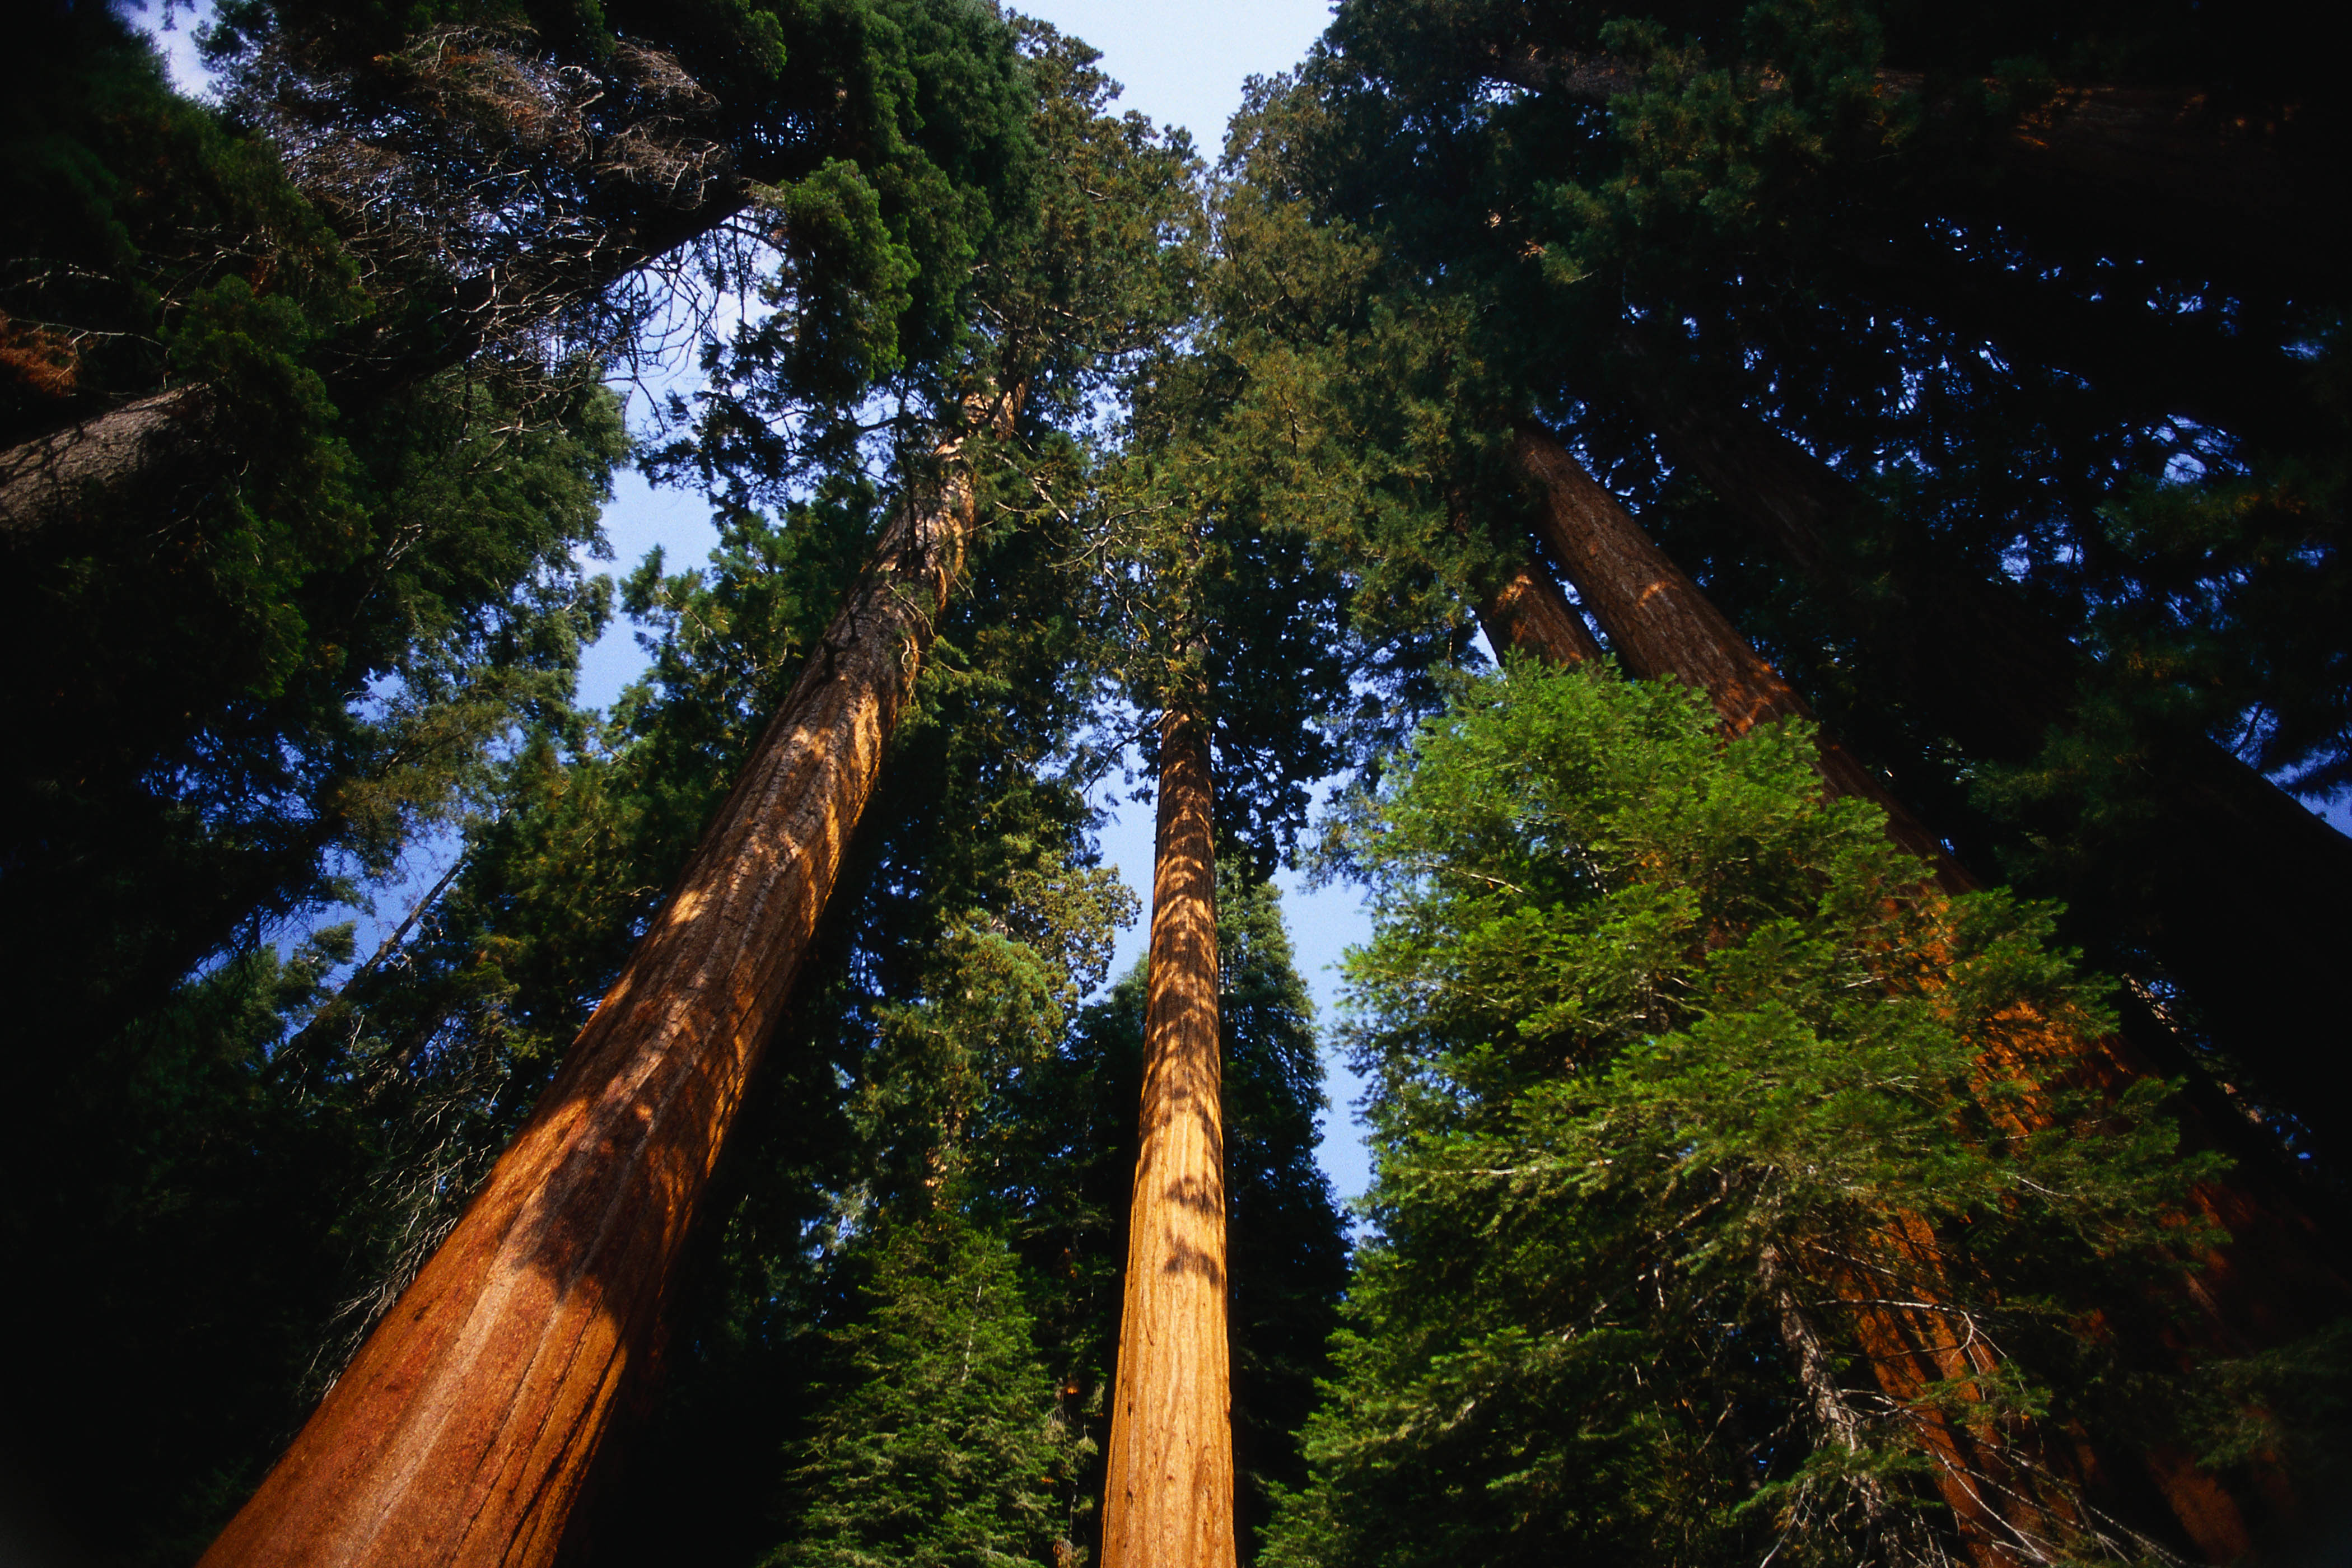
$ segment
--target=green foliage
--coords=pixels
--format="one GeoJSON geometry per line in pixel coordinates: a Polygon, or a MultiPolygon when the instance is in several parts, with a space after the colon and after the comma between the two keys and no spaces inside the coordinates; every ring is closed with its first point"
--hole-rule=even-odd
{"type": "Polygon", "coordinates": [[[1054,1386],[1037,1358],[1015,1261],[1003,1242],[945,1213],[900,1225],[855,1245],[850,1255],[862,1278],[858,1316],[825,1336],[831,1373],[793,1458],[793,1538],[762,1561],[778,1568],[855,1568],[888,1563],[920,1568],[1001,1568],[1055,1562],[1051,1484],[1069,1444],[1059,1425],[1054,1386]]]}
{"type": "Polygon", "coordinates": [[[1315,1162],[1326,1104],[1312,1003],[1296,969],[1274,888],[1227,870],[1220,876],[1218,905],[1230,1298],[1235,1456],[1242,1478],[1239,1520],[1244,1561],[1253,1559],[1278,1494],[1307,1479],[1298,1436],[1314,1404],[1317,1383],[1330,1373],[1328,1345],[1349,1280],[1348,1237],[1329,1183],[1315,1162]]]}
{"type": "MultiPolygon", "coordinates": [[[[1977,869],[2065,903],[2064,935],[2175,1007],[2194,1052],[2219,1041],[2258,1068],[2264,1042],[2326,1026],[2294,990],[2300,957],[2244,985],[2191,917],[2213,815],[2193,802],[2224,773],[2252,817],[2263,790],[2213,752],[2216,744],[2318,799],[2341,784],[2346,696],[2340,279],[2313,258],[2342,248],[2291,216],[2314,210],[2347,123],[2282,37],[2275,8],[1927,7],[1894,3],[1519,6],[1476,0],[1365,0],[1346,5],[1294,79],[1263,85],[1238,126],[1222,211],[1265,223],[1293,278],[1344,257],[1329,289],[1238,293],[1221,306],[1220,332],[1262,319],[1269,435],[1235,458],[1270,491],[1289,463],[1320,482],[1285,486],[1277,509],[1349,574],[1355,626],[1429,644],[1466,638],[1465,613],[1528,549],[1527,486],[1507,457],[1512,427],[1531,418],[1554,427],[1853,750],[1977,869]],[[2216,186],[2126,194],[2130,121],[2065,107],[2083,85],[2203,94],[2178,147],[2216,186]],[[1749,419],[1795,444],[1709,485],[1689,450],[1749,419]],[[2265,216],[2229,207],[2233,184],[2187,149],[2242,154],[2299,194],[2265,216]],[[1834,499],[1809,526],[1808,468],[1834,499]],[[1803,549],[1775,540],[1783,525],[1819,532],[1803,549]]],[[[2319,889],[2276,880],[2253,896],[2277,952],[2335,919],[2319,889]]],[[[2325,1115],[2309,1087],[2280,1085],[2270,1107],[2325,1115]]],[[[1383,718],[1425,710],[1426,691],[1403,682],[1383,718]]],[[[2210,855],[2259,880],[2261,855],[2210,855]]]]}
{"type": "MultiPolygon", "coordinates": [[[[269,343],[229,347],[262,380],[297,374],[305,332],[348,317],[358,299],[350,268],[326,225],[293,188],[271,149],[225,126],[216,114],[173,91],[153,47],[109,6],[58,5],[27,16],[15,36],[24,54],[0,132],[0,192],[5,192],[9,258],[0,281],[0,447],[13,444],[154,387],[167,369],[201,374],[214,367],[172,342],[183,316],[205,298],[268,295],[277,314],[269,343]]],[[[283,388],[264,386],[249,405],[266,415],[283,388]]]]}
{"type": "Polygon", "coordinates": [[[2048,945],[2049,913],[1994,893],[1944,900],[1885,838],[1874,806],[1821,798],[1805,728],[1784,724],[1724,742],[1695,693],[1596,672],[1514,674],[1469,685],[1348,825],[1344,851],[1375,889],[1375,938],[1349,959],[1359,1067],[1374,1078],[1377,1175],[1335,1384],[1307,1439],[1316,1481],[1278,1520],[1270,1563],[1552,1562],[1563,1554],[1657,1563],[1759,1555],[1826,1563],[1910,1559],[1948,1526],[1927,1477],[1935,1423],[2007,1432],[2027,1413],[2132,1445],[2180,1430],[2179,1389],[2120,1351],[2115,1323],[2208,1241],[2171,1217],[2214,1156],[2183,1156],[2151,1082],[2105,1106],[2065,1084],[2071,1054],[2107,1026],[2095,991],[2048,945]],[[1975,1375],[1907,1397],[1873,1381],[1862,1334],[1882,1301],[1906,1301],[1998,1353],[1975,1375]]]}

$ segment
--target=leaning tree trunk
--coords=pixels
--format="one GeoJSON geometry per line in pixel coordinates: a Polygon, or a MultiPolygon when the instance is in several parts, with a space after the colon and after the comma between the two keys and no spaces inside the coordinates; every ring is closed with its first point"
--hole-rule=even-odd
{"type": "MultiPolygon", "coordinates": [[[[29,546],[63,524],[88,519],[99,506],[117,515],[138,515],[147,529],[239,468],[238,430],[217,387],[199,382],[160,391],[0,451],[0,546],[29,546]]],[[[751,204],[749,183],[730,179],[717,196],[682,213],[668,213],[557,267],[511,269],[522,279],[501,289],[480,278],[449,288],[438,309],[420,314],[452,329],[425,341],[372,344],[323,376],[324,390],[346,421],[355,419],[394,395],[468,361],[502,332],[518,332],[602,292],[631,272],[714,229],[751,204]]]]}
{"type": "MultiPolygon", "coordinates": [[[[1538,523],[1544,545],[1575,584],[1629,672],[1642,679],[1676,678],[1708,694],[1727,731],[1738,734],[1763,722],[1813,716],[1803,700],[1565,448],[1543,432],[1524,428],[1514,440],[1514,460],[1544,495],[1538,523]]],[[[1819,770],[1832,793],[1871,800],[1885,812],[1889,837],[1933,867],[1938,880],[1948,891],[1969,891],[1974,885],[1931,832],[1832,737],[1817,730],[1819,770]]]]}
{"type": "Polygon", "coordinates": [[[785,1000],[963,558],[974,521],[968,460],[960,439],[940,449],[940,478],[903,504],[646,934],[573,1046],[564,1066],[446,1240],[372,1334],[268,1477],[202,1560],[206,1568],[312,1568],[320,1564],[541,1565],[551,1562],[632,1363],[646,1351],[688,1228],[770,1029],[785,1000]]]}
{"type": "MultiPolygon", "coordinates": [[[[2201,735],[2157,735],[2138,781],[2155,816],[2142,836],[2150,893],[2138,938],[2199,1005],[2206,1028],[2277,1092],[2308,1127],[2340,1148],[2352,1135],[2344,1093],[2352,1037],[2328,976],[2352,948],[2352,842],[2227,751],[2201,735]]],[[[1979,758],[2000,763],[2030,763],[2053,731],[2071,727],[2088,658],[2004,587],[1900,552],[1863,567],[1840,544],[1860,530],[1869,504],[1834,473],[1737,407],[1698,407],[1674,396],[1636,351],[1627,384],[1673,462],[1704,480],[1749,529],[1837,604],[1876,668],[1891,676],[1923,715],[1979,758]]]]}
{"type": "MultiPolygon", "coordinates": [[[[1728,732],[1808,712],[1801,699],[1572,455],[1544,432],[1526,427],[1515,439],[1514,458],[1541,494],[1538,531],[1633,674],[1680,679],[1707,691],[1728,732]]],[[[2233,1239],[2210,1257],[2188,1289],[2200,1326],[2185,1331],[2200,1352],[2232,1353],[2291,1342],[2335,1315],[2347,1300],[2346,1281],[2326,1263],[2316,1230],[2288,1198],[2251,1172],[2196,1187],[2189,1202],[2198,1217],[2220,1223],[2233,1239]]],[[[2012,1542],[2040,1533],[2039,1511],[2067,1507],[2063,1498],[2032,1499],[2032,1486],[1998,1446],[1954,1423],[1932,1417],[1923,1433],[1964,1536],[1981,1564],[2012,1563],[2012,1542]]],[[[1900,1404],[1916,1403],[1937,1380],[1978,1377],[1993,1370],[1981,1346],[1959,1342],[1943,1314],[1876,1307],[1856,1311],[1860,1337],[1880,1386],[1900,1404]]],[[[2252,1541],[2240,1502],[2185,1454],[2159,1447],[2138,1456],[2149,1482],[2184,1536],[2209,1563],[2233,1562],[2252,1541]]],[[[1826,735],[1820,735],[1820,770],[1831,793],[1872,799],[1888,812],[1888,836],[1929,861],[1944,891],[1962,894],[1981,885],[1874,778],[1826,735]]],[[[2148,1070],[2123,1040],[2055,1040],[2073,1060],[2066,1070],[2075,1081],[2116,1092],[2148,1070]]],[[[1908,1220],[1886,1239],[1912,1271],[1933,1278],[1939,1244],[1922,1222],[1908,1220]]],[[[2183,1131],[2190,1146],[2211,1146],[2217,1135],[2186,1107],[2183,1131]]],[[[2167,1328],[2162,1346],[2142,1347],[2158,1362],[2178,1362],[2182,1342],[2167,1328]]],[[[1864,1300],[1887,1295],[1878,1281],[1857,1277],[1841,1291],[1864,1300]]],[[[2109,1466],[2102,1479],[2110,1487],[2130,1483],[2109,1466]]]]}
{"type": "Polygon", "coordinates": [[[1172,709],[1163,720],[1139,1158],[1134,1184],[1105,1495],[1103,1568],[1232,1568],[1236,1559],[1227,1304],[1225,1214],[1211,762],[1208,729],[1198,716],[1172,709]]]}
{"type": "MultiPolygon", "coordinates": [[[[703,137],[720,107],[668,54],[625,44],[605,58],[612,86],[652,90],[660,106],[600,136],[552,134],[571,153],[548,153],[540,189],[563,185],[579,205],[528,233],[528,243],[515,254],[474,255],[415,309],[377,311],[369,324],[328,345],[322,390],[346,420],[501,341],[530,336],[549,321],[593,302],[626,276],[719,228],[755,203],[761,180],[786,177],[793,153],[771,149],[740,161],[734,150],[703,137]]],[[[0,546],[23,546],[102,503],[120,514],[140,514],[145,526],[236,469],[240,432],[219,388],[195,382],[140,398],[0,451],[0,546]]],[[[303,195],[356,233],[349,241],[363,260],[380,267],[395,258],[381,253],[388,230],[373,232],[359,210],[378,200],[372,185],[341,189],[330,184],[309,185],[303,195]]],[[[371,150],[313,146],[306,162],[322,170],[373,166],[371,150]]],[[[525,93],[506,110],[545,133],[562,111],[525,93]]],[[[430,236],[415,236],[410,247],[448,263],[430,236]]],[[[518,79],[541,77],[530,61],[504,58],[518,79]]],[[[437,103],[428,118],[445,121],[447,107],[437,103]]],[[[482,56],[478,40],[464,53],[482,56]]]]}
{"type": "MultiPolygon", "coordinates": [[[[1542,495],[1537,526],[1542,543],[1591,610],[1627,671],[1642,679],[1679,679],[1708,695],[1727,732],[1738,735],[1759,724],[1812,716],[1801,699],[1566,449],[1544,432],[1523,428],[1514,440],[1513,458],[1542,495]]],[[[1938,1485],[1975,1568],[2011,1568],[2014,1543],[2042,1540],[2055,1523],[2074,1525],[2076,1512],[2063,1495],[2049,1495],[2011,1459],[2005,1446],[1923,1406],[1918,1434],[1934,1459],[1938,1485]]],[[[1940,1311],[1864,1306],[1854,1311],[1857,1328],[1875,1379],[1897,1405],[1914,1405],[1923,1389],[1945,1380],[1970,1380],[1989,1372],[1981,1354],[1940,1311]]],[[[1946,891],[1967,891],[1974,884],[1929,832],[1828,733],[1817,731],[1817,768],[1832,795],[1869,799],[1885,810],[1888,837],[1929,863],[1946,891]]],[[[1891,1294],[1874,1278],[1843,1281],[1839,1294],[1865,1300],[1891,1294]]],[[[1895,1240],[1910,1264],[1933,1277],[1933,1256],[1895,1240]]]]}
{"type": "Polygon", "coordinates": [[[1496,657],[1511,649],[1559,667],[1600,661],[1603,652],[1549,570],[1522,552],[1502,585],[1481,602],[1477,613],[1478,622],[1496,657]]]}

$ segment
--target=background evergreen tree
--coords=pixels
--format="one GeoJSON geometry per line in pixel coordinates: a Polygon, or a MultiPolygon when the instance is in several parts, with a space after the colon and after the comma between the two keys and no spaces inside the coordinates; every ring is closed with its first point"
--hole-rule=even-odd
{"type": "Polygon", "coordinates": [[[1059,1535],[1051,1484],[1068,1441],[1061,1430],[1054,1386],[1038,1358],[1015,1261],[1003,1242],[949,1212],[899,1224],[862,1244],[864,1312],[825,1337],[835,1370],[795,1449],[790,1479],[794,1533],[764,1562],[781,1565],[922,1564],[928,1568],[1055,1563],[1059,1535]]]}

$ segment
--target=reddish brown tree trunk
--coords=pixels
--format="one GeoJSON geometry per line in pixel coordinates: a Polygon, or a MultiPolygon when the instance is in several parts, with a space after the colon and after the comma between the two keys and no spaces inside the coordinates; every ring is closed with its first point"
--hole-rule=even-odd
{"type": "MultiPolygon", "coordinates": [[[[2327,976],[2352,948],[2352,842],[2219,745],[2200,735],[2156,734],[2133,778],[2153,816],[2134,869],[2147,879],[2145,902],[2116,914],[2200,1006],[2204,1026],[2282,1097],[2313,1131],[2340,1146],[2352,1137],[2346,1100],[2347,1026],[2327,976]]],[[[1843,537],[1866,528],[1867,503],[1834,473],[1735,405],[1698,405],[1672,395],[1659,368],[1629,339],[1629,386],[1674,463],[1704,480],[1756,535],[1846,610],[1850,629],[1873,664],[1928,720],[1980,759],[2030,763],[2053,731],[2071,726],[2088,659],[2009,590],[1902,551],[1858,566],[1842,547],[1843,537]]]]}
{"type": "Polygon", "coordinates": [[[654,922],[574,1045],[563,1067],[451,1235],[373,1333],[269,1476],[203,1559],[205,1568],[321,1568],[330,1564],[538,1565],[551,1563],[631,1366],[646,1350],[688,1227],[769,1031],[793,982],[964,554],[974,516],[967,464],[953,444],[940,452],[944,478],[932,491],[904,504],[877,545],[873,563],[819,645],[654,922]]]}
{"type": "MultiPolygon", "coordinates": [[[[1523,429],[1515,439],[1514,458],[1544,497],[1538,525],[1544,544],[1597,617],[1626,670],[1641,679],[1676,678],[1707,693],[1728,731],[1738,734],[1761,722],[1813,716],[1802,700],[1564,447],[1542,431],[1523,429]]],[[[1939,882],[1953,892],[1975,886],[1931,833],[1832,736],[1817,730],[1820,771],[1832,793],[1872,800],[1886,813],[1888,836],[1934,867],[1939,882]]]]}
{"type": "Polygon", "coordinates": [[[1513,650],[1559,667],[1600,661],[1602,651],[1551,574],[1523,553],[1500,588],[1486,599],[1477,611],[1480,624],[1496,657],[1513,650]]]}
{"type": "Polygon", "coordinates": [[[1232,1568],[1235,1561],[1234,1474],[1232,1440],[1212,777],[1208,731],[1197,717],[1173,710],[1163,721],[1150,942],[1139,1153],[1133,1192],[1105,1499],[1103,1568],[1232,1568]]]}
{"type": "MultiPolygon", "coordinates": [[[[1707,690],[1728,732],[1807,712],[1800,698],[1567,450],[1541,430],[1522,429],[1514,456],[1542,495],[1538,530],[1630,671],[1645,679],[1675,678],[1707,690]]],[[[2232,1237],[2186,1286],[2202,1325],[2184,1337],[2167,1328],[2147,1351],[2161,1362],[2287,1342],[2335,1315],[2347,1299],[2344,1279],[2326,1262],[2315,1230],[2293,1204],[2255,1179],[2236,1178],[2195,1188],[2189,1205],[2198,1217],[2220,1223],[2232,1237]]],[[[1990,1567],[2021,1561],[2016,1548],[2074,1511],[2068,1500],[2042,1493],[2002,1444],[1935,1416],[1922,1427],[1945,1493],[1976,1562],[1990,1567]]],[[[1872,1307],[1856,1312],[1856,1325],[1877,1381],[1891,1398],[1910,1405],[1933,1383],[1991,1372],[1988,1355],[1941,1312],[1872,1307]]],[[[2158,1448],[2139,1456],[2149,1479],[2186,1538],[2208,1562],[2231,1562],[2250,1549],[2252,1540],[2240,1501],[2187,1455],[2158,1448]]],[[[1888,811],[1889,836],[1930,860],[1946,892],[1967,892],[1980,886],[1876,780],[1822,735],[1822,773],[1831,792],[1873,799],[1888,811]]],[[[2125,1041],[2052,1036],[2050,1058],[2073,1080],[2115,1092],[2149,1070],[2125,1041]]],[[[1927,1226],[1913,1219],[1886,1239],[1914,1281],[1938,1276],[1937,1243],[1927,1226]]],[[[2039,1460],[2099,1487],[2121,1480],[2084,1446],[2035,1439],[2039,1460]]],[[[1837,1288],[1857,1301],[1885,1299],[1888,1282],[1858,1276],[1837,1288]]],[[[2215,1137],[2190,1107],[2181,1112],[2189,1146],[2211,1147],[2215,1137]]],[[[2023,1064],[1996,1064],[2007,1074],[2023,1064]]]]}

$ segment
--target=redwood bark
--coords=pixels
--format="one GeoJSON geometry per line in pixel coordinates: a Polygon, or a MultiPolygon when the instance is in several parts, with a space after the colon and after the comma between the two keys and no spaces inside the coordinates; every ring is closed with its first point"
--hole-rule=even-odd
{"type": "Polygon", "coordinates": [[[1234,1484],[1231,1412],[1212,773],[1208,730],[1197,716],[1173,710],[1163,719],[1139,1160],[1133,1191],[1105,1499],[1103,1568],[1232,1568],[1235,1562],[1234,1484]]]}
{"type": "Polygon", "coordinates": [[[1601,661],[1602,651],[1549,571],[1522,553],[1504,584],[1481,604],[1477,616],[1490,646],[1498,657],[1509,649],[1560,667],[1601,661]]]}
{"type": "MultiPolygon", "coordinates": [[[[2344,1093],[2352,1034],[2326,977],[2352,947],[2352,842],[2222,747],[2200,735],[2156,734],[2137,780],[2155,816],[2144,832],[2149,895],[2135,934],[2200,1005],[2205,1026],[2279,1093],[2315,1133],[2340,1148],[2352,1135],[2344,1093]]],[[[1675,395],[1630,337],[1628,388],[1674,463],[1704,480],[1750,531],[1841,605],[1867,656],[1931,721],[1985,761],[2031,763],[2053,731],[2071,726],[2089,659],[2010,590],[1907,550],[1860,563],[1842,545],[1865,528],[1869,504],[1836,474],[1736,406],[1697,405],[1675,395]]]]}
{"type": "MultiPolygon", "coordinates": [[[[1814,721],[1809,706],[1567,450],[1544,432],[1524,427],[1515,437],[1513,457],[1544,498],[1538,524],[1541,540],[1601,624],[1627,671],[1641,679],[1677,679],[1707,693],[1727,731],[1739,734],[1759,723],[1794,717],[1814,721]]],[[[1969,891],[1975,885],[1929,831],[1835,740],[1817,726],[1818,768],[1832,793],[1871,800],[1885,812],[1889,837],[1933,867],[1938,882],[1949,891],[1969,891]]]]}
{"type": "Polygon", "coordinates": [[[811,937],[964,556],[974,517],[968,468],[959,441],[941,447],[939,484],[903,505],[666,902],[539,1104],[447,1239],[369,1338],[272,1472],[202,1560],[205,1568],[323,1568],[327,1564],[545,1565],[552,1560],[632,1364],[646,1352],[693,1211],[811,937]]]}
{"type": "MultiPolygon", "coordinates": [[[[1706,689],[1729,733],[1791,716],[1811,717],[1801,699],[1567,450],[1542,430],[1522,428],[1513,454],[1543,496],[1538,528],[1630,671],[1644,679],[1677,679],[1706,689]]],[[[2201,1259],[2203,1272],[2182,1282],[2196,1328],[2161,1327],[2135,1352],[2162,1363],[2289,1342],[2333,1318],[2347,1301],[2347,1285],[2311,1222],[2251,1169],[2193,1189],[2187,1206],[2197,1217],[2220,1223],[2231,1239],[2201,1259]]],[[[2047,1493],[2017,1464],[2011,1446],[1926,1414],[1921,1430],[1972,1560],[1987,1568],[2011,1563],[2056,1520],[2076,1520],[2071,1501],[2047,1493]]],[[[1936,1381],[1978,1376],[1993,1370],[1986,1349],[1937,1310],[1859,1307],[1855,1321],[1876,1381],[1891,1398],[1908,1405],[1936,1381]]],[[[2155,1447],[2137,1456],[2158,1506],[2169,1510],[2183,1537],[2209,1563],[2234,1562],[2252,1547],[2242,1501],[2185,1454],[2155,1447]]],[[[1821,769],[1831,792],[1873,799],[1887,811],[1889,837],[1929,860],[1945,892],[1966,893],[1981,886],[1875,779],[1822,734],[1821,769]]],[[[2074,1081],[2115,1093],[2151,1070],[2126,1041],[2050,1036],[2050,1055],[2074,1081]]],[[[2102,1491],[2133,1484],[2080,1443],[2062,1458],[2046,1439],[2026,1438],[2037,1460],[2102,1491]]],[[[1885,1240],[1913,1281],[1940,1274],[1938,1242],[1925,1223],[1910,1218],[1885,1240]]],[[[2219,1139],[2191,1105],[2179,1114],[2188,1146],[2210,1149],[2219,1139]]],[[[1833,1285],[1857,1302],[1887,1299],[1888,1282],[1861,1277],[1833,1285]]],[[[2021,1112],[2032,1128],[2051,1124],[2030,1106],[2021,1112]]],[[[2255,1511],[2280,1510],[2282,1498],[2263,1497],[2255,1511]]],[[[2027,1064],[1998,1063],[1996,1069],[2011,1076],[2027,1064]]]]}

